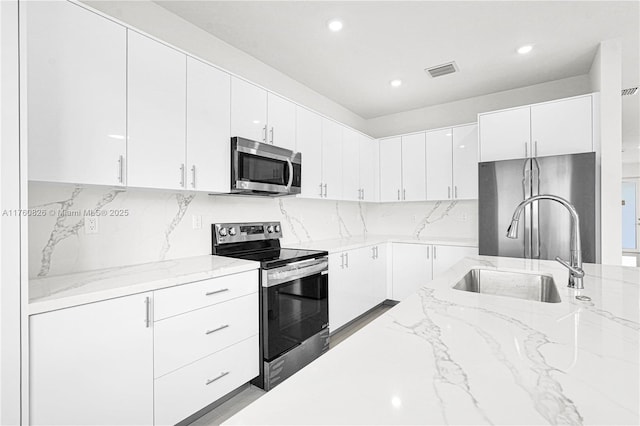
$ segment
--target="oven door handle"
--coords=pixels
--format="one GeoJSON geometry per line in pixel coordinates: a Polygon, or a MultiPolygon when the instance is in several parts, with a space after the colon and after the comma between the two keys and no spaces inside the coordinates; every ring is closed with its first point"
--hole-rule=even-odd
{"type": "Polygon", "coordinates": [[[298,279],[324,273],[322,272],[328,271],[328,259],[324,257],[320,259],[313,259],[310,261],[305,261],[272,270],[264,270],[262,287],[270,287],[298,279]]]}
{"type": "Polygon", "coordinates": [[[288,165],[289,171],[289,175],[288,182],[286,188],[287,192],[289,192],[291,188],[293,182],[294,174],[294,170],[293,165],[290,159],[288,157],[286,160],[288,165]]]}

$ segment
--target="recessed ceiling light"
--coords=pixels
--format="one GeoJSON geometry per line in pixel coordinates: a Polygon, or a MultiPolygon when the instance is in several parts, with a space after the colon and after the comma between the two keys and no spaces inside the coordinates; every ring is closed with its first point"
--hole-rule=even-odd
{"type": "Polygon", "coordinates": [[[402,85],[402,81],[398,79],[393,79],[395,80],[390,81],[390,85],[393,87],[400,87],[402,85]]]}
{"type": "Polygon", "coordinates": [[[532,51],[533,47],[533,45],[524,45],[517,49],[517,52],[520,54],[526,54],[532,51]]]}
{"type": "Polygon", "coordinates": [[[328,22],[328,27],[331,31],[336,32],[340,31],[343,27],[343,23],[341,21],[337,20],[332,20],[328,22]]]}

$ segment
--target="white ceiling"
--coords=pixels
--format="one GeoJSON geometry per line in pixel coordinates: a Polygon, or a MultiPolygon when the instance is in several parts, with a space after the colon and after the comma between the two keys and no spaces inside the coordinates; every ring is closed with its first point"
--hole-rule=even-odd
{"type": "MultiPolygon", "coordinates": [[[[159,5],[338,103],[366,119],[587,73],[600,41],[619,37],[623,39],[623,87],[639,86],[640,82],[639,52],[640,48],[639,2],[635,1],[265,1],[217,1],[161,0],[159,5]],[[460,73],[431,79],[423,69],[456,60],[460,73]],[[327,21],[336,17],[344,22],[344,29],[336,34],[327,30],[327,21]],[[531,42],[536,46],[529,55],[518,55],[515,48],[531,42]],[[404,80],[401,88],[390,88],[389,81],[398,78],[404,80]]],[[[625,101],[625,113],[634,123],[624,131],[638,143],[638,107],[640,94],[632,102],[625,101]]]]}

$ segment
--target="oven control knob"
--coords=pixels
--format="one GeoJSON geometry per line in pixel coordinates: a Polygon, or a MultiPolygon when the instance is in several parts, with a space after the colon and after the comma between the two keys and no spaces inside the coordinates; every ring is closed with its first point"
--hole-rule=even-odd
{"type": "Polygon", "coordinates": [[[236,231],[235,227],[231,227],[230,229],[229,227],[229,235],[234,236],[236,235],[236,231]]]}
{"type": "Polygon", "coordinates": [[[225,236],[227,235],[227,229],[225,228],[220,228],[218,234],[219,232],[219,235],[224,237],[225,236]]]}
{"type": "Polygon", "coordinates": [[[273,233],[274,231],[274,227],[271,225],[270,224],[267,228],[267,232],[269,233],[273,233]]]}
{"type": "Polygon", "coordinates": [[[280,225],[275,225],[275,232],[278,233],[281,231],[280,225]]]}

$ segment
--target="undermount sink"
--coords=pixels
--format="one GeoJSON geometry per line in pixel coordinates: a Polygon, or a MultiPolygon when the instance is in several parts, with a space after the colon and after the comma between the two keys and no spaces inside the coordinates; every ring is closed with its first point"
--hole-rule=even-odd
{"type": "Polygon", "coordinates": [[[556,285],[552,276],[544,274],[528,273],[494,270],[488,269],[474,268],[469,271],[460,281],[453,286],[453,289],[498,296],[502,296],[549,303],[557,303],[561,301],[556,285]]]}

